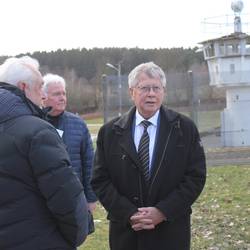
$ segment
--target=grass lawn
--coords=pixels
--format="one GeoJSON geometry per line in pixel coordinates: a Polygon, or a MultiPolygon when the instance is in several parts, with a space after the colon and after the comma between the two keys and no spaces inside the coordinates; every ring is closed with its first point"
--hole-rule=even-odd
{"type": "MultiPolygon", "coordinates": [[[[220,112],[222,111],[202,111],[198,113],[198,128],[200,132],[203,132],[220,126],[220,112]]],[[[85,120],[87,123],[91,134],[97,134],[100,127],[103,122],[103,117],[98,117],[100,118],[85,119],[85,120]]],[[[189,116],[189,114],[187,113],[182,113],[185,115],[189,116]]]]}
{"type": "MultiPolygon", "coordinates": [[[[223,167],[209,167],[208,170],[207,182],[203,193],[193,206],[192,227],[192,250],[250,250],[250,166],[243,167],[233,166],[225,166],[223,167]]],[[[106,219],[106,211],[99,205],[94,215],[96,222],[96,232],[88,237],[84,244],[78,249],[83,250],[108,250],[108,223],[106,219]]]]}
{"type": "MultiPolygon", "coordinates": [[[[220,127],[221,123],[220,117],[221,111],[217,110],[212,110],[214,111],[199,111],[197,115],[198,123],[198,130],[201,132],[212,130],[215,128],[220,127]]],[[[190,114],[185,112],[183,112],[181,113],[187,116],[190,117],[190,114]]]]}
{"type": "Polygon", "coordinates": [[[89,119],[85,119],[86,122],[88,127],[89,131],[91,134],[96,136],[98,133],[99,129],[103,123],[103,118],[101,117],[97,118],[89,119]]]}
{"type": "Polygon", "coordinates": [[[90,118],[84,120],[89,124],[103,124],[103,117],[98,117],[96,118],[90,118]]]}
{"type": "Polygon", "coordinates": [[[203,111],[198,113],[198,128],[200,132],[202,132],[213,129],[213,128],[220,127],[221,123],[220,119],[220,115],[221,111],[203,111]]]}

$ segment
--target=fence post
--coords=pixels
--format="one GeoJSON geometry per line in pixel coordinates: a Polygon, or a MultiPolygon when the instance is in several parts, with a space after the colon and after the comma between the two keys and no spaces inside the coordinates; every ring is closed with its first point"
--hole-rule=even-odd
{"type": "Polygon", "coordinates": [[[107,101],[107,78],[106,74],[103,74],[102,77],[101,81],[102,85],[103,102],[103,118],[104,124],[106,123],[108,118],[107,101]]]}
{"type": "Polygon", "coordinates": [[[188,95],[190,110],[190,115],[192,120],[193,120],[197,127],[198,127],[198,106],[197,108],[198,103],[197,88],[196,90],[194,80],[193,73],[190,69],[187,73],[188,73],[188,90],[188,95]]]}

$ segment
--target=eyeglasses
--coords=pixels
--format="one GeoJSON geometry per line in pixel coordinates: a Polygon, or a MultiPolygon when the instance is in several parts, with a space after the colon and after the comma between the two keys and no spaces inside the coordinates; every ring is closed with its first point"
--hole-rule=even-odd
{"type": "Polygon", "coordinates": [[[163,87],[157,86],[136,86],[137,89],[142,93],[149,93],[151,89],[152,89],[154,93],[160,93],[162,91],[163,87]]]}

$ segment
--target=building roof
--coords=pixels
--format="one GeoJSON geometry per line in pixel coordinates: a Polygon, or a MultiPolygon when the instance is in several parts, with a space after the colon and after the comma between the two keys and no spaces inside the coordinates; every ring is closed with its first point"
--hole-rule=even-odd
{"type": "Polygon", "coordinates": [[[239,32],[234,32],[236,33],[231,33],[231,34],[216,38],[207,40],[200,42],[199,43],[199,44],[203,44],[211,42],[220,41],[232,40],[236,39],[240,40],[238,39],[246,39],[250,41],[250,35],[249,35],[245,33],[239,32]]]}

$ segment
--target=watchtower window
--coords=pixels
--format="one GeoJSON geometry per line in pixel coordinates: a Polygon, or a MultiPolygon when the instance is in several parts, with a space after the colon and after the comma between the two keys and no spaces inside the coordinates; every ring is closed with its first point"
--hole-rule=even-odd
{"type": "Polygon", "coordinates": [[[211,44],[207,46],[205,50],[206,56],[207,57],[211,57],[215,56],[214,46],[215,45],[211,44]]]}
{"type": "Polygon", "coordinates": [[[230,64],[230,73],[233,74],[235,73],[235,64],[230,64]]]}
{"type": "Polygon", "coordinates": [[[222,44],[219,44],[219,51],[220,55],[223,55],[221,56],[225,55],[225,48],[224,43],[220,43],[222,44]]]}
{"type": "Polygon", "coordinates": [[[246,43],[246,48],[245,46],[246,50],[246,53],[250,54],[250,41],[246,43]]]}
{"type": "Polygon", "coordinates": [[[215,71],[218,76],[219,73],[219,68],[217,64],[215,67],[215,71]]]}
{"type": "Polygon", "coordinates": [[[240,44],[236,43],[232,43],[234,44],[226,44],[226,53],[227,55],[238,54],[240,53],[240,44]]]}

